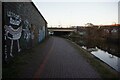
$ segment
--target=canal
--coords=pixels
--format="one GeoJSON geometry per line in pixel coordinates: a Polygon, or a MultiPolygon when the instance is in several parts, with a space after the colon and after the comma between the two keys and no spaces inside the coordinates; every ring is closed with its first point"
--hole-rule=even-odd
{"type": "Polygon", "coordinates": [[[84,49],[91,53],[93,55],[97,58],[101,60],[103,62],[110,66],[112,68],[119,72],[120,72],[120,54],[119,56],[120,48],[119,50],[120,45],[119,44],[115,44],[104,40],[98,40],[100,39],[95,40],[93,39],[89,39],[75,38],[71,38],[73,42],[74,41],[75,42],[84,49]]]}

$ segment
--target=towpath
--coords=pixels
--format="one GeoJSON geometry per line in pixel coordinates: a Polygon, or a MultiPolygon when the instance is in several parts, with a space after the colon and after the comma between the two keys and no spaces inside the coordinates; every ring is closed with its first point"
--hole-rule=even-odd
{"type": "MultiPolygon", "coordinates": [[[[34,49],[32,52],[24,54],[24,55],[18,57],[22,57],[20,58],[20,62],[22,60],[22,64],[21,62],[14,63],[16,64],[11,66],[15,67],[9,70],[10,73],[10,70],[14,70],[14,68],[18,72],[16,73],[12,73],[7,75],[13,75],[11,76],[15,77],[14,74],[18,74],[20,78],[53,78],[100,78],[99,72],[98,74],[93,67],[87,62],[85,58],[84,58],[80,55],[81,53],[71,45],[72,44],[63,38],[55,37],[50,37],[49,39],[44,42],[40,45],[35,48],[34,49]]],[[[4,77],[7,77],[5,74],[4,77]]]]}

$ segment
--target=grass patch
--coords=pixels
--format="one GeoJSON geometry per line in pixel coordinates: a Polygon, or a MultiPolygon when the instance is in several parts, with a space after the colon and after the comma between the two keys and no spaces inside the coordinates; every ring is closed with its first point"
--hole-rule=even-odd
{"type": "Polygon", "coordinates": [[[73,41],[67,40],[72,46],[80,52],[80,56],[81,54],[86,60],[89,64],[91,64],[100,75],[103,79],[109,78],[110,79],[114,80],[118,80],[119,76],[118,78],[118,73],[117,72],[113,70],[108,66],[107,65],[96,58],[90,53],[84,49],[83,49],[78,45],[77,45],[74,43],[71,42],[73,41]]]}

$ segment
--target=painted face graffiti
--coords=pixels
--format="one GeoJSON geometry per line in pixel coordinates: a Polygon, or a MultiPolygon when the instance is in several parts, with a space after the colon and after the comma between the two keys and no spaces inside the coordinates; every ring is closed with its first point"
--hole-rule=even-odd
{"type": "MultiPolygon", "coordinates": [[[[12,12],[9,11],[7,12],[7,18],[9,19],[9,22],[8,25],[5,25],[4,28],[5,29],[5,41],[7,37],[9,39],[11,40],[10,53],[9,53],[11,57],[13,57],[13,54],[12,54],[13,48],[14,46],[13,46],[14,40],[17,40],[17,47],[18,47],[18,52],[20,52],[21,49],[20,49],[19,40],[21,36],[21,32],[22,32],[22,26],[19,25],[21,24],[21,19],[20,16],[12,12]],[[13,26],[15,26],[13,27],[13,26]],[[14,27],[15,27],[15,28],[14,27]]],[[[7,58],[7,51],[5,51],[5,58],[7,58]]],[[[7,44],[5,45],[5,48],[6,48],[7,44]]],[[[5,50],[6,50],[6,49],[5,50]]]]}
{"type": "Polygon", "coordinates": [[[8,11],[7,14],[7,18],[8,16],[10,20],[10,24],[14,25],[19,26],[21,22],[21,20],[20,16],[15,14],[15,13],[8,11]]]}

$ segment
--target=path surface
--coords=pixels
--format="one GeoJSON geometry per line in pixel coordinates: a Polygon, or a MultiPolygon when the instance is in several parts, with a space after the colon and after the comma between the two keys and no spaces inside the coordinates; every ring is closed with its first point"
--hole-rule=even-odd
{"type": "Polygon", "coordinates": [[[34,75],[34,78],[98,78],[100,77],[98,73],[94,70],[92,66],[88,63],[86,61],[75,48],[72,47],[65,39],[56,37],[51,37],[53,38],[50,38],[48,42],[50,41],[51,45],[47,44],[49,45],[46,44],[46,46],[48,46],[47,50],[45,50],[46,56],[45,56],[43,61],[42,64],[40,64],[38,69],[37,70],[34,75]]]}
{"type": "MultiPolygon", "coordinates": [[[[22,58],[25,63],[24,64],[22,63],[16,63],[16,67],[14,67],[18,70],[17,72],[20,78],[100,78],[99,74],[95,71],[93,67],[80,55],[80,52],[73,47],[68,41],[62,38],[56,37],[51,37],[46,41],[44,42],[40,45],[35,48],[34,51],[21,57],[20,58],[21,60],[22,58]],[[23,57],[25,56],[25,60],[23,57]]],[[[14,74],[16,74],[17,73],[13,73],[13,75],[15,78],[14,74]]],[[[11,70],[10,68],[9,72],[11,70]]]]}

